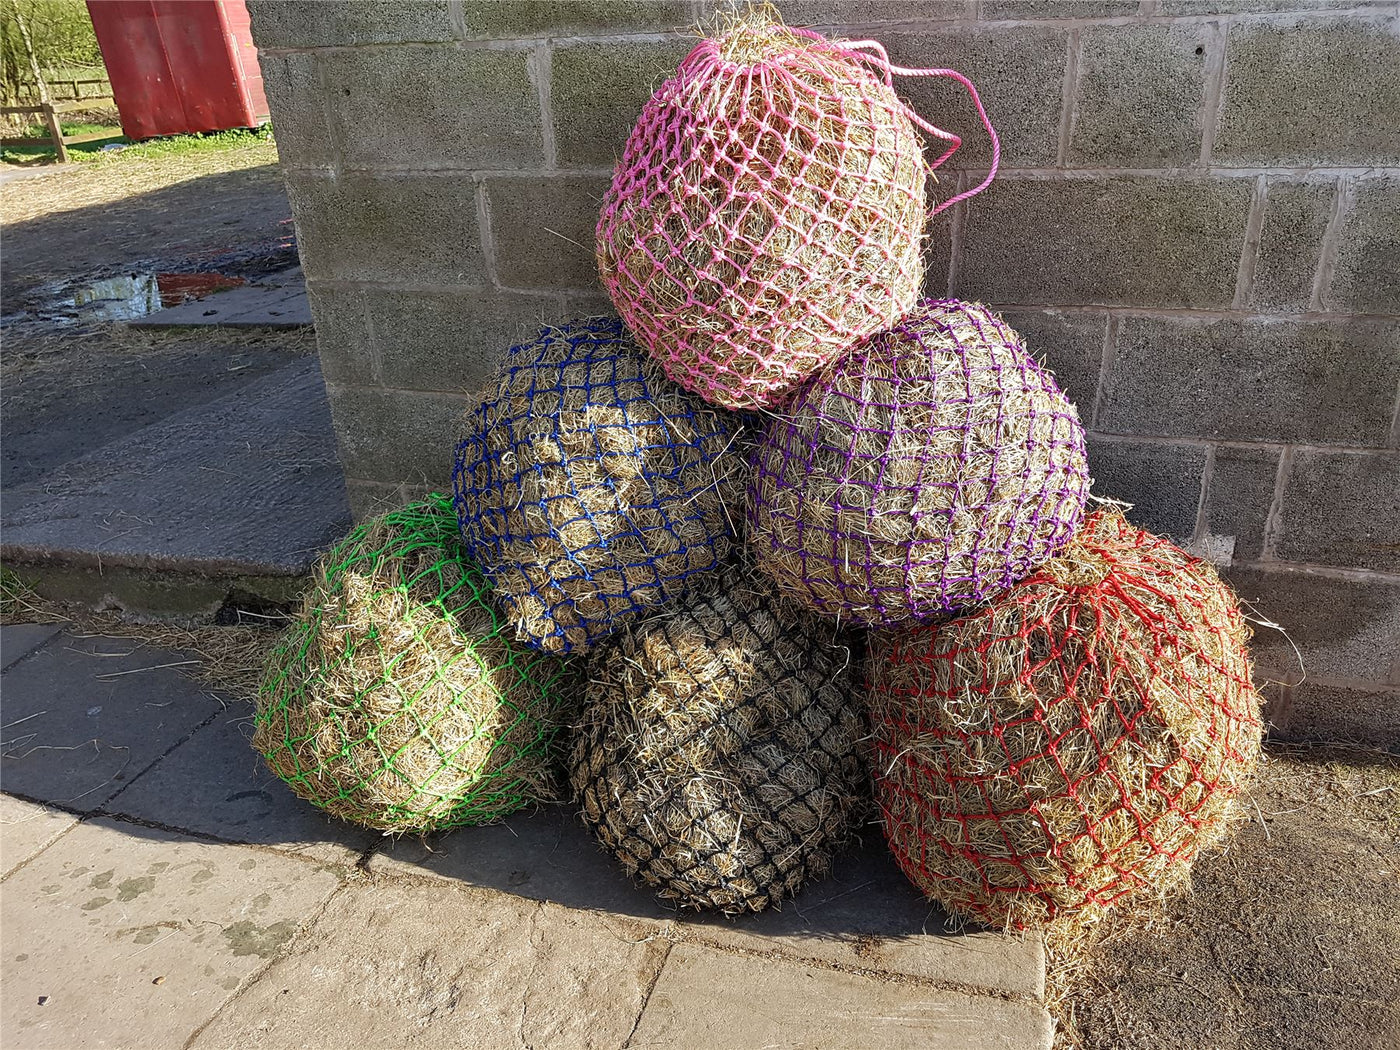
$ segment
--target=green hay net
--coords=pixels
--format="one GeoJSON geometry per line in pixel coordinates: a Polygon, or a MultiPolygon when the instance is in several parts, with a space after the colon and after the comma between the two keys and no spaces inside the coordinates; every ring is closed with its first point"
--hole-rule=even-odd
{"type": "Polygon", "coordinates": [[[463,560],[451,501],[435,494],[422,502],[361,524],[319,562],[298,619],[269,659],[258,701],[253,744],[273,771],[301,797],[339,817],[387,832],[424,831],[492,821],[532,802],[555,797],[550,751],[570,685],[563,661],[515,643],[510,630],[491,604],[487,585],[476,568],[463,560]]]}

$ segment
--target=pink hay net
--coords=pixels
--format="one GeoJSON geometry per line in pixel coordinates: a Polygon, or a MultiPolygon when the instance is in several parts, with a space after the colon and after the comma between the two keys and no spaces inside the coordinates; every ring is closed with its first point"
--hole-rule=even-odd
{"type": "Polygon", "coordinates": [[[647,104],[630,136],[602,209],[597,231],[598,259],[604,284],[628,327],[674,380],[711,401],[734,409],[775,405],[802,380],[851,349],[861,338],[894,325],[921,297],[923,240],[928,217],[986,188],[996,171],[1000,145],[973,86],[954,70],[893,67],[877,41],[831,41],[812,31],[772,25],[742,28],[699,44],[647,104]],[[893,76],[952,77],[967,89],[994,144],[991,170],[981,184],[927,209],[925,175],[951,157],[961,140],[918,117],[893,91],[893,76]],[[926,162],[916,127],[947,146],[934,163],[926,162]]]}

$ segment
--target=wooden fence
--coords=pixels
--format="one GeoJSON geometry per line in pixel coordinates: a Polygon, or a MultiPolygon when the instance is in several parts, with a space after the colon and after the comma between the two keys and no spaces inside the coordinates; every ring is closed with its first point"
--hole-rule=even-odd
{"type": "Polygon", "coordinates": [[[121,132],[112,130],[106,130],[78,135],[64,135],[58,117],[60,113],[85,109],[92,101],[112,97],[95,95],[81,100],[21,106],[0,106],[0,114],[11,115],[38,115],[50,133],[45,137],[5,137],[0,140],[0,146],[41,146],[50,145],[55,149],[58,163],[67,163],[69,159],[67,145],[111,137],[121,132]]]}

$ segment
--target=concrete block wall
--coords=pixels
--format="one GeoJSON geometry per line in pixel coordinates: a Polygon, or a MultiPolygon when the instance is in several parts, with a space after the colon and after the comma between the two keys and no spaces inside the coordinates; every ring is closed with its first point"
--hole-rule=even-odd
{"type": "MultiPolygon", "coordinates": [[[[1133,518],[1212,557],[1263,617],[1287,625],[1292,641],[1260,626],[1256,646],[1277,733],[1400,747],[1400,14],[1395,3],[1306,0],[790,0],[778,3],[788,22],[884,42],[896,64],[953,67],[973,78],[1003,139],[1003,173],[990,191],[941,215],[932,231],[928,291],[984,301],[1001,310],[1056,371],[1089,427],[1096,491],[1135,503],[1133,518]]],[[[351,497],[360,514],[447,482],[454,416],[497,354],[540,322],[607,308],[591,260],[597,205],[637,110],[695,41],[689,25],[713,13],[711,0],[415,0],[320,2],[250,1],[351,497]]],[[[979,180],[989,152],[971,108],[954,84],[904,79],[896,86],[927,118],[964,136],[966,146],[940,176],[940,196],[979,180]]]]}

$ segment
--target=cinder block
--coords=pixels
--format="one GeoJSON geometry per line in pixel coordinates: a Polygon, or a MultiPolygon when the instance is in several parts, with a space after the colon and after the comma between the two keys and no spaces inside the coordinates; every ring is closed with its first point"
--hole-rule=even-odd
{"type": "Polygon", "coordinates": [[[592,175],[530,178],[492,178],[487,181],[496,269],[501,284],[517,288],[563,288],[592,290],[600,288],[594,252],[594,236],[601,200],[609,185],[609,179],[592,175]]]}
{"type": "Polygon", "coordinates": [[[447,0],[338,0],[249,0],[247,5],[251,18],[253,37],[260,49],[322,47],[452,40],[456,35],[447,0]]]}
{"type": "Polygon", "coordinates": [[[551,55],[551,98],[558,160],[561,166],[608,167],[616,162],[643,107],[655,89],[669,77],[692,48],[694,40],[680,40],[663,43],[591,43],[557,48],[551,55]]]}
{"type": "Polygon", "coordinates": [[[405,503],[400,487],[396,485],[358,479],[346,478],[346,489],[352,516],[357,523],[380,514],[397,509],[405,503]]]}
{"type": "Polygon", "coordinates": [[[1105,383],[1096,427],[1116,433],[1324,442],[1363,446],[1383,446],[1390,426],[1400,368],[1396,327],[1382,323],[1359,321],[1317,322],[1124,318],[1119,327],[1114,363],[1105,383]]]}
{"type": "Polygon", "coordinates": [[[1028,348],[1038,359],[1050,367],[1061,387],[1078,408],[1082,422],[1088,427],[1094,406],[1102,362],[1106,315],[1047,311],[1008,311],[1003,314],[1006,321],[1024,337],[1028,348]]]}
{"type": "Polygon", "coordinates": [[[1283,707],[1277,731],[1270,733],[1271,738],[1298,741],[1336,742],[1400,752],[1400,688],[1382,686],[1372,690],[1348,688],[1322,682],[1306,682],[1288,690],[1289,698],[1283,707]]]}
{"type": "Polygon", "coordinates": [[[1251,303],[1260,309],[1303,310],[1308,308],[1319,263],[1322,240],[1333,209],[1336,187],[1330,183],[1308,182],[1286,182],[1271,180],[1267,183],[1263,220],[1251,298],[1251,303]]]}
{"type": "Polygon", "coordinates": [[[1282,568],[1273,571],[1257,567],[1226,571],[1226,577],[1256,617],[1268,620],[1283,629],[1255,626],[1251,649],[1257,668],[1272,677],[1323,677],[1386,682],[1400,647],[1400,585],[1379,576],[1372,580],[1346,579],[1282,568]]]}
{"type": "MultiPolygon", "coordinates": [[[[968,0],[920,0],[916,4],[905,0],[778,0],[777,5],[785,23],[792,26],[811,26],[835,29],[855,25],[876,25],[886,23],[939,21],[970,16],[974,5],[968,0]]],[[[710,12],[722,11],[730,7],[730,0],[706,0],[704,7],[710,12]]]]}
{"type": "Polygon", "coordinates": [[[392,387],[467,394],[474,393],[510,347],[532,337],[542,324],[563,322],[556,300],[499,293],[444,293],[373,290],[365,293],[384,383],[392,387]]]}
{"type": "Polygon", "coordinates": [[[275,126],[278,155],[284,167],[309,167],[331,165],[335,160],[335,147],[328,118],[315,55],[298,53],[264,53],[259,58],[269,109],[275,126]]]}
{"type": "Polygon", "coordinates": [[[1345,218],[1338,245],[1338,258],[1331,285],[1324,297],[1329,308],[1354,312],[1400,314],[1400,178],[1365,180],[1357,185],[1353,204],[1345,218]]]}
{"type": "Polygon", "coordinates": [[[1400,451],[1351,453],[1320,450],[1296,450],[1285,486],[1281,518],[1274,535],[1275,553],[1282,560],[1400,572],[1400,451]]]}
{"type": "Polygon", "coordinates": [[[1400,159],[1400,137],[1395,134],[1395,114],[1400,111],[1400,76],[1396,76],[1400,40],[1393,22],[1350,15],[1333,18],[1300,18],[1285,22],[1247,21],[1230,26],[1225,85],[1213,158],[1216,164],[1392,164],[1400,159]]]}
{"type": "Polygon", "coordinates": [[[465,31],[468,37],[507,38],[572,35],[577,34],[676,30],[686,28],[691,21],[691,6],[683,0],[465,0],[462,4],[465,31]]]}
{"type": "MultiPolygon", "coordinates": [[[[925,268],[923,287],[924,295],[933,298],[947,298],[953,294],[949,281],[952,252],[951,225],[955,209],[950,209],[930,218],[922,259],[925,268]]],[[[962,182],[967,177],[955,171],[935,173],[935,187],[932,191],[937,197],[945,199],[959,193],[961,184],[976,185],[962,182]]]]}
{"type": "Polygon", "coordinates": [[[1098,179],[1003,179],[965,205],[963,253],[956,294],[1004,305],[1120,305],[1205,308],[1228,306],[1232,302],[1252,187],[1251,180],[1137,177],[1098,179]]]}
{"type": "Polygon", "coordinates": [[[322,373],[326,382],[344,385],[369,385],[380,381],[374,358],[371,333],[363,293],[357,289],[332,288],[312,280],[307,286],[308,298],[315,328],[322,373]]]}
{"type": "Polygon", "coordinates": [[[1280,450],[1275,447],[1217,447],[1214,452],[1214,459],[1203,507],[1201,549],[1216,564],[1258,560],[1263,553],[1264,529],[1276,485],[1280,450]]]}
{"type": "Polygon", "coordinates": [[[434,45],[336,51],[322,55],[331,117],[340,141],[346,166],[381,168],[455,168],[488,169],[539,167],[544,161],[539,98],[527,68],[528,51],[434,45]]]}
{"type": "MultiPolygon", "coordinates": [[[[1026,26],[997,29],[952,29],[928,33],[893,32],[880,34],[893,62],[904,66],[953,68],[971,79],[1002,142],[1002,163],[1009,167],[1034,167],[1053,163],[1057,151],[1069,31],[1051,27],[1026,26]]],[[[895,78],[896,91],[928,122],[962,137],[963,143],[948,164],[973,168],[990,164],[990,141],[963,85],[948,79],[895,78]]],[[[937,143],[927,146],[930,161],[936,157],[937,143]]],[[[935,190],[937,200],[950,195],[935,190]]]]}
{"type": "Polygon", "coordinates": [[[1083,30],[1077,100],[1067,159],[1072,166],[1145,168],[1188,165],[1198,160],[1201,148],[1205,67],[1211,41],[1206,25],[1138,25],[1101,26],[1083,30]]]}
{"type": "Polygon", "coordinates": [[[998,19],[1047,19],[1114,17],[1137,15],[1140,5],[1134,0],[984,0],[982,7],[983,20],[998,19]]]}
{"type": "Polygon", "coordinates": [[[313,279],[396,282],[408,279],[425,283],[484,285],[486,280],[473,182],[463,177],[401,176],[350,174],[335,178],[288,172],[286,182],[297,229],[299,250],[307,275],[313,279]]]}
{"type": "Polygon", "coordinates": [[[1089,466],[1095,495],[1121,500],[1134,505],[1126,515],[1136,525],[1170,537],[1182,545],[1190,540],[1195,528],[1207,449],[1198,445],[1170,445],[1104,439],[1091,434],[1089,440],[1089,466]]]}
{"type": "Polygon", "coordinates": [[[389,484],[404,482],[439,486],[451,478],[456,420],[465,407],[466,398],[440,394],[410,392],[373,388],[330,386],[328,390],[342,464],[347,476],[389,484]]]}

